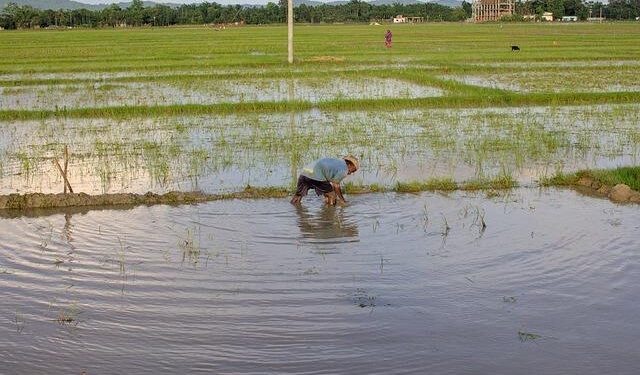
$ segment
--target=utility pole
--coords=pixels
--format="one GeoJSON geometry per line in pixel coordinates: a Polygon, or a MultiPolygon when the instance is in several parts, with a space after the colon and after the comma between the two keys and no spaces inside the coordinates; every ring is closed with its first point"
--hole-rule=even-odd
{"type": "Polygon", "coordinates": [[[287,22],[288,24],[288,60],[289,64],[293,64],[293,0],[288,0],[287,22]]]}

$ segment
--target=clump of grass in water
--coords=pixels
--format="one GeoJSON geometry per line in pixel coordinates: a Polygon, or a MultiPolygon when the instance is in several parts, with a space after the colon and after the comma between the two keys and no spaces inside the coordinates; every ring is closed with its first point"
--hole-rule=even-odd
{"type": "Polygon", "coordinates": [[[510,189],[514,188],[518,186],[517,182],[514,180],[512,176],[506,175],[501,175],[491,179],[481,179],[473,180],[465,182],[461,188],[464,190],[491,190],[510,189]]]}
{"type": "Polygon", "coordinates": [[[576,185],[580,178],[584,177],[591,178],[603,184],[611,186],[619,184],[627,184],[632,190],[640,191],[640,166],[631,166],[627,167],[622,167],[611,169],[582,170],[572,174],[559,173],[549,178],[540,179],[540,186],[567,186],[576,185]]]}
{"type": "Polygon", "coordinates": [[[17,310],[16,309],[15,315],[14,322],[16,325],[16,332],[20,334],[24,330],[25,326],[25,320],[22,314],[17,310]]]}
{"type": "Polygon", "coordinates": [[[537,334],[531,333],[530,332],[518,331],[518,336],[521,342],[532,341],[542,338],[542,336],[537,334]]]}
{"type": "Polygon", "coordinates": [[[61,325],[72,326],[76,326],[79,324],[78,315],[81,313],[75,303],[66,308],[61,308],[58,313],[55,319],[56,322],[61,325]]]}
{"type": "Polygon", "coordinates": [[[357,288],[353,296],[353,302],[358,306],[362,308],[368,307],[372,308],[376,306],[376,296],[369,295],[367,291],[361,288],[357,288]]]}
{"type": "Polygon", "coordinates": [[[580,178],[575,174],[569,174],[559,173],[551,177],[547,177],[541,178],[539,184],[544,187],[557,186],[568,186],[575,185],[580,178]]]}
{"type": "Polygon", "coordinates": [[[403,193],[408,193],[426,191],[451,191],[455,190],[459,187],[456,182],[449,178],[442,179],[432,179],[425,182],[416,182],[418,181],[402,183],[404,182],[398,182],[393,189],[393,191],[403,193]]]}
{"type": "Polygon", "coordinates": [[[441,235],[443,238],[443,239],[447,237],[451,229],[451,228],[449,225],[445,215],[442,213],[441,213],[443,220],[443,227],[441,235]]]}
{"type": "MultiPolygon", "coordinates": [[[[194,234],[196,230],[187,229],[186,238],[181,240],[178,245],[182,251],[182,260],[183,264],[186,260],[196,268],[198,264],[202,253],[202,250],[199,243],[196,239],[194,234]]],[[[210,254],[206,260],[208,261],[210,254]]]]}
{"type": "Polygon", "coordinates": [[[345,193],[350,194],[376,193],[387,192],[389,189],[384,186],[380,184],[376,184],[376,183],[368,185],[364,185],[356,184],[352,182],[348,182],[344,184],[343,189],[345,193]]]}

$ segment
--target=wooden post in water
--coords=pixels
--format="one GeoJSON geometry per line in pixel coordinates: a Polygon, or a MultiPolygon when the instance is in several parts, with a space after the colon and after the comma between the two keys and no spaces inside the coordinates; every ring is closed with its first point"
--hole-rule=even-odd
{"type": "Polygon", "coordinates": [[[64,170],[61,166],[57,158],[54,158],[53,163],[57,168],[61,175],[62,175],[64,184],[64,194],[68,193],[67,192],[67,188],[70,193],[74,193],[72,188],[69,182],[67,173],[68,171],[68,149],[67,145],[65,145],[64,152],[64,170]]]}
{"type": "MultiPolygon", "coordinates": [[[[64,175],[65,181],[68,181],[67,177],[68,175],[68,147],[69,146],[65,145],[64,150],[64,175]]],[[[64,187],[64,192],[66,195],[67,191],[67,185],[65,182],[64,187]]]]}

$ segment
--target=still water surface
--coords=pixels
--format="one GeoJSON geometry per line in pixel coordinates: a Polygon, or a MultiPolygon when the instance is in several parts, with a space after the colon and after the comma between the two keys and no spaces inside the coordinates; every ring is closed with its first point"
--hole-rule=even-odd
{"type": "Polygon", "coordinates": [[[309,196],[298,209],[282,199],[222,201],[190,206],[160,206],[81,212],[50,212],[43,216],[15,217],[3,214],[0,224],[0,374],[38,373],[141,374],[174,373],[330,373],[503,374],[526,373],[555,374],[637,374],[640,367],[640,301],[640,211],[637,206],[620,206],[565,190],[519,189],[498,198],[465,193],[408,195],[386,194],[349,197],[350,205],[340,208],[322,207],[319,199],[309,196]]]}

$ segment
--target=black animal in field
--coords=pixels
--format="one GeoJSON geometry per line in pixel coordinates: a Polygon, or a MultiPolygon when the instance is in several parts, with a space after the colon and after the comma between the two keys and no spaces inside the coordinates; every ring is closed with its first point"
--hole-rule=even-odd
{"type": "Polygon", "coordinates": [[[520,50],[519,46],[515,45],[512,45],[511,47],[511,51],[520,51],[520,50]]]}

